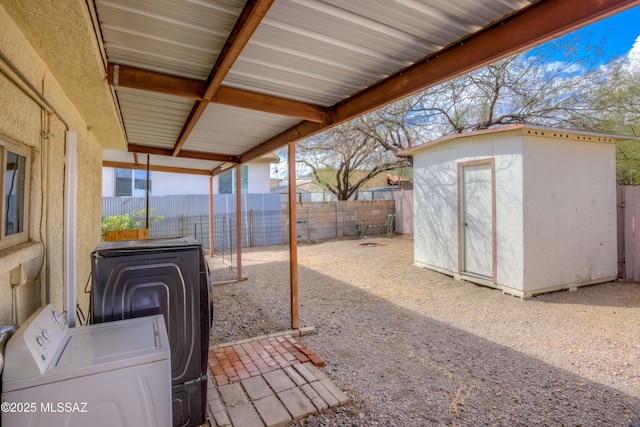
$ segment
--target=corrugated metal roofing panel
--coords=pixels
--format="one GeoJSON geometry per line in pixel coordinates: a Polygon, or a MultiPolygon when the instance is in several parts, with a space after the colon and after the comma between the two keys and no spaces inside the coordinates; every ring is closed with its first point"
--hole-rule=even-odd
{"type": "Polygon", "coordinates": [[[96,0],[96,5],[104,41],[110,62],[139,67],[165,73],[204,80],[208,76],[219,53],[245,4],[244,0],[207,1],[144,0],[96,0]]]}
{"type": "MultiPolygon", "coordinates": [[[[381,1],[359,0],[276,0],[224,80],[224,85],[318,105],[330,106],[469,34],[529,4],[534,0],[389,0],[381,1]]],[[[109,61],[174,75],[206,80],[246,2],[242,0],[94,0],[109,61]]],[[[183,145],[184,150],[239,155],[295,125],[297,119],[211,103],[183,145]]],[[[118,87],[116,91],[129,143],[166,148],[173,148],[194,104],[192,100],[118,87]]]]}
{"type": "Polygon", "coordinates": [[[526,5],[529,1],[513,0],[436,1],[427,3],[413,0],[394,0],[374,2],[366,0],[277,0],[226,78],[224,84],[321,105],[331,105],[441,48],[526,5]]]}
{"type": "Polygon", "coordinates": [[[239,155],[258,144],[276,135],[299,122],[300,120],[266,113],[216,104],[210,104],[193,130],[183,147],[186,150],[191,150],[239,155]]]}
{"type": "Polygon", "coordinates": [[[116,89],[129,143],[168,148],[173,147],[184,124],[194,104],[193,100],[151,92],[120,87],[116,89]]]}

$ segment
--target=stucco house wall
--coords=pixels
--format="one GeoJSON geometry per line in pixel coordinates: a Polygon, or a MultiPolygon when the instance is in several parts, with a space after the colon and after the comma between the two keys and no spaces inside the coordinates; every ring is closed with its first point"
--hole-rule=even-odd
{"type": "MultiPolygon", "coordinates": [[[[156,196],[174,195],[195,194],[209,194],[209,176],[197,175],[181,174],[166,172],[152,171],[151,195],[156,196]]],[[[248,169],[248,193],[270,193],[270,162],[261,161],[251,162],[247,163],[248,169]]],[[[103,197],[111,197],[115,196],[115,169],[110,167],[102,167],[102,193],[103,197]]],[[[219,175],[214,178],[214,193],[218,195],[219,191],[218,184],[219,175]]]]}
{"type": "MultiPolygon", "coordinates": [[[[27,242],[0,250],[0,322],[22,323],[33,311],[49,301],[61,310],[76,309],[64,307],[63,298],[63,246],[64,242],[63,213],[66,127],[56,115],[46,112],[15,83],[15,77],[0,72],[0,138],[25,148],[30,155],[28,170],[30,181],[27,242]]],[[[76,270],[72,273],[78,284],[76,294],[78,303],[86,313],[89,306],[89,297],[84,292],[84,286],[90,274],[90,254],[100,241],[101,196],[97,190],[101,187],[102,147],[91,124],[86,121],[57,78],[50,65],[30,42],[20,25],[23,11],[9,11],[0,4],[0,50],[46,98],[68,125],[70,130],[77,133],[78,149],[78,202],[77,209],[76,270]]],[[[54,36],[72,39],[80,51],[82,46],[82,39],[70,32],[54,36]]],[[[111,139],[112,144],[124,147],[123,135],[115,133],[111,139]]],[[[63,50],[49,55],[59,55],[61,61],[69,60],[71,67],[73,60],[64,56],[72,54],[63,50]]],[[[108,91],[102,75],[97,73],[94,82],[108,91]]],[[[89,63],[78,51],[74,51],[78,61],[89,63]]],[[[100,67],[100,57],[94,57],[93,65],[100,67]]],[[[90,22],[75,21],[77,26],[90,25],[90,22]]],[[[41,5],[55,10],[56,5],[41,5]]],[[[89,69],[84,69],[90,82],[89,69]]],[[[61,25],[62,21],[51,25],[61,25]]]]}

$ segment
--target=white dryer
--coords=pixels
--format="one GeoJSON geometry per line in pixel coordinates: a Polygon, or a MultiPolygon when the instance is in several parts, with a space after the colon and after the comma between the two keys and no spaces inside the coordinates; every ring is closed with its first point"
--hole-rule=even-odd
{"type": "Polygon", "coordinates": [[[47,305],[32,315],[7,342],[2,382],[1,422],[3,427],[22,426],[127,426],[171,426],[171,374],[170,351],[163,315],[158,315],[74,328],[69,328],[64,319],[52,305],[47,305]]]}

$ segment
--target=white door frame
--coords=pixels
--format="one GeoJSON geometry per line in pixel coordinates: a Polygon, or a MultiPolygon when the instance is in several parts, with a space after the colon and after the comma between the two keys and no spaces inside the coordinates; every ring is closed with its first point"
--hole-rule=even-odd
{"type": "Polygon", "coordinates": [[[496,198],[495,175],[495,158],[485,158],[471,161],[461,162],[457,163],[458,169],[458,273],[462,276],[488,280],[492,285],[496,283],[497,264],[496,247],[496,198]],[[465,270],[465,219],[464,204],[464,167],[477,166],[480,165],[490,165],[491,187],[491,235],[492,257],[491,276],[489,277],[470,275],[465,270]]]}

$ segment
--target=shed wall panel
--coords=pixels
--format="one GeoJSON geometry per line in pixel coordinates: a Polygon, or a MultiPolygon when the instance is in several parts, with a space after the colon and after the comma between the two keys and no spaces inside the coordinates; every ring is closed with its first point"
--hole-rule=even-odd
{"type": "Polygon", "coordinates": [[[414,157],[414,257],[418,265],[431,266],[452,274],[459,272],[458,253],[459,246],[458,211],[459,205],[457,163],[491,158],[495,158],[496,178],[496,231],[497,283],[518,289],[522,289],[523,263],[522,237],[523,221],[522,205],[521,150],[520,138],[513,135],[482,135],[470,141],[452,141],[418,153],[414,157]]]}
{"type": "Polygon", "coordinates": [[[617,268],[615,165],[615,144],[596,143],[535,137],[524,137],[525,233],[525,287],[530,290],[542,289],[563,284],[579,284],[617,276],[617,268]]]}

